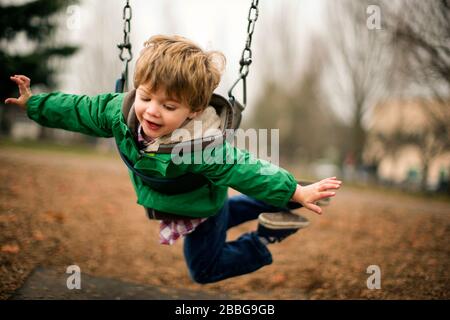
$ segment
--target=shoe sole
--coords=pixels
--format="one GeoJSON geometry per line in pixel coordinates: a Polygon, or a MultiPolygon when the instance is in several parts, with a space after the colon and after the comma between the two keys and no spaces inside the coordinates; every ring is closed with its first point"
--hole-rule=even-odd
{"type": "Polygon", "coordinates": [[[263,213],[260,214],[258,218],[259,223],[265,227],[271,229],[286,229],[290,228],[295,229],[299,229],[307,227],[310,223],[305,217],[297,215],[292,213],[287,213],[281,212],[278,214],[288,214],[294,216],[298,219],[302,219],[302,221],[299,220],[295,221],[291,220],[287,221],[278,221],[272,220],[263,213]]]}

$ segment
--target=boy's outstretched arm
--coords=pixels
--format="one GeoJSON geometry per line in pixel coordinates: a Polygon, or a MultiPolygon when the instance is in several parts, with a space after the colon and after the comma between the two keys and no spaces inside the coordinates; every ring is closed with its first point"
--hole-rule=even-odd
{"type": "Polygon", "coordinates": [[[336,192],[331,190],[336,190],[340,188],[342,182],[335,177],[330,177],[332,178],[327,178],[306,186],[302,186],[298,185],[291,199],[292,201],[300,203],[306,208],[318,214],[322,214],[322,209],[314,203],[322,199],[331,197],[335,196],[336,192]]]}
{"type": "Polygon", "coordinates": [[[84,95],[65,94],[60,92],[44,93],[33,95],[30,88],[30,79],[23,75],[16,75],[9,78],[18,85],[20,96],[17,98],[9,98],[4,101],[8,104],[14,104],[26,110],[28,117],[43,126],[77,132],[98,137],[113,137],[112,124],[114,120],[121,111],[122,94],[103,94],[92,97],[84,95]]]}
{"type": "Polygon", "coordinates": [[[185,171],[202,174],[211,182],[218,186],[225,186],[230,187],[242,193],[267,203],[274,206],[283,208],[287,206],[289,201],[301,203],[304,207],[321,215],[321,208],[314,203],[322,199],[335,196],[333,189],[339,189],[342,182],[334,178],[328,178],[306,186],[300,186],[294,176],[286,170],[265,160],[259,159],[249,152],[233,146],[226,140],[225,143],[214,147],[205,149],[203,155],[205,160],[200,163],[193,158],[188,162],[179,164],[179,166],[186,166],[185,171]]]}

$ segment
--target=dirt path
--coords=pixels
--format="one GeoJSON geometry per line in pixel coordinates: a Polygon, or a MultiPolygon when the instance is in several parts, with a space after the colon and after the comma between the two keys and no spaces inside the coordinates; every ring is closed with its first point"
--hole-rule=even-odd
{"type": "MultiPolygon", "coordinates": [[[[305,212],[312,222],[311,226],[281,243],[270,247],[274,257],[273,264],[251,274],[204,286],[193,283],[189,278],[182,254],[182,240],[170,247],[158,245],[158,222],[147,220],[142,208],[136,204],[135,196],[125,168],[117,157],[82,155],[0,148],[0,299],[8,298],[22,285],[31,272],[39,266],[62,270],[74,263],[91,276],[110,278],[120,281],[164,288],[194,290],[214,296],[224,293],[239,299],[358,299],[362,298],[401,299],[450,299],[450,204],[383,192],[343,188],[321,218],[305,212]],[[369,275],[365,272],[369,265],[378,265],[381,269],[381,290],[369,290],[365,284],[369,275]]],[[[254,221],[230,230],[229,238],[234,239],[244,232],[252,230],[257,226],[254,221]]]]}

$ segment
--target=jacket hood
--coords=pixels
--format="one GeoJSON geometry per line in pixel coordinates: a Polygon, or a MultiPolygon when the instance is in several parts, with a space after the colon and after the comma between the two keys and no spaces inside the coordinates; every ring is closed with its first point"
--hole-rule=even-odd
{"type": "MultiPolygon", "coordinates": [[[[208,107],[191,120],[187,120],[182,126],[170,134],[165,136],[160,137],[149,143],[145,151],[146,152],[167,153],[171,153],[173,148],[179,144],[195,146],[199,144],[203,148],[220,137],[218,141],[225,140],[228,133],[228,129],[237,129],[241,121],[241,113],[244,108],[236,101],[232,102],[217,94],[213,94],[208,107]]],[[[134,109],[134,103],[136,90],[132,90],[125,95],[122,106],[123,119],[130,130],[135,139],[137,139],[138,128],[140,124],[136,116],[134,109]]]]}
{"type": "Polygon", "coordinates": [[[211,106],[209,106],[191,120],[187,120],[182,126],[171,133],[157,138],[150,142],[145,149],[146,152],[154,152],[158,150],[161,145],[165,145],[191,141],[197,139],[216,135],[221,133],[221,126],[222,122],[220,117],[217,115],[216,110],[211,106]]]}

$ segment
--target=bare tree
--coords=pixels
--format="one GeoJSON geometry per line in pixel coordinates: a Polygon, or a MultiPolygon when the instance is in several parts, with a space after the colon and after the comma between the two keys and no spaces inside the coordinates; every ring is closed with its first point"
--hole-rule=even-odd
{"type": "Polygon", "coordinates": [[[114,90],[115,81],[119,76],[122,68],[122,64],[118,56],[119,52],[117,44],[122,41],[123,35],[122,6],[105,6],[100,3],[96,3],[86,4],[93,17],[85,27],[85,33],[89,35],[83,38],[82,43],[83,48],[82,54],[76,63],[76,68],[83,71],[77,74],[79,85],[79,91],[83,93],[92,95],[104,92],[110,92],[114,90]]]}
{"type": "MultiPolygon", "coordinates": [[[[413,131],[398,129],[395,136],[396,148],[408,144],[416,145],[421,150],[422,170],[422,178],[421,183],[422,189],[426,191],[430,162],[445,151],[450,151],[450,1],[446,0],[419,1],[411,0],[406,6],[404,1],[398,1],[386,8],[384,16],[386,25],[390,36],[390,45],[396,50],[395,61],[397,68],[399,82],[416,86],[422,92],[412,92],[414,96],[421,95],[425,97],[415,99],[415,103],[419,103],[425,118],[425,124],[413,131]]],[[[392,145],[393,136],[377,136],[385,146],[392,145]]],[[[410,89],[406,94],[411,95],[410,89]]],[[[394,148],[385,148],[389,150],[394,148]]]]}
{"type": "Polygon", "coordinates": [[[270,78],[265,82],[264,91],[257,104],[259,109],[253,114],[252,121],[255,126],[266,128],[280,128],[280,148],[282,152],[282,158],[296,164],[312,162],[328,156],[329,151],[339,143],[340,130],[335,115],[330,109],[321,92],[320,80],[324,61],[327,56],[320,38],[313,38],[308,51],[304,53],[307,69],[303,72],[297,72],[296,80],[291,81],[289,87],[270,78]]]}
{"type": "Polygon", "coordinates": [[[256,35],[263,40],[258,41],[258,48],[255,50],[258,54],[258,59],[264,67],[260,69],[264,70],[263,77],[266,79],[271,79],[276,82],[285,86],[289,86],[298,75],[299,72],[298,67],[299,54],[297,53],[299,37],[298,31],[299,27],[297,13],[299,9],[299,3],[295,2],[280,1],[273,11],[264,12],[264,16],[260,17],[261,30],[256,35]]]}
{"type": "Polygon", "coordinates": [[[367,25],[367,9],[371,3],[382,7],[381,1],[362,1],[340,0],[330,2],[328,7],[328,35],[327,42],[330,55],[330,64],[326,69],[327,84],[332,102],[347,110],[347,114],[351,119],[351,127],[348,148],[358,167],[362,162],[362,154],[367,135],[364,121],[373,106],[387,95],[388,84],[392,76],[391,71],[392,55],[388,43],[385,30],[369,29],[367,25]]]}
{"type": "MultiPolygon", "coordinates": [[[[70,76],[65,80],[65,84],[70,90],[80,94],[92,95],[114,91],[115,82],[122,71],[123,65],[119,58],[119,50],[116,45],[123,40],[123,28],[122,13],[123,3],[119,6],[105,6],[98,2],[85,2],[83,5],[85,10],[82,19],[81,32],[83,36],[79,40],[81,49],[78,56],[76,56],[72,63],[70,76]]],[[[72,141],[85,142],[92,144],[105,149],[114,147],[112,139],[101,139],[73,132],[62,131],[57,129],[45,129],[50,130],[58,130],[58,135],[72,141]]]]}
{"type": "Polygon", "coordinates": [[[450,0],[436,0],[424,1],[410,0],[407,5],[401,5],[405,1],[399,2],[398,0],[394,6],[387,7],[385,18],[387,29],[390,33],[392,46],[402,53],[401,59],[408,63],[402,63],[403,67],[402,73],[430,89],[434,99],[444,103],[448,100],[450,91],[450,0]]]}

